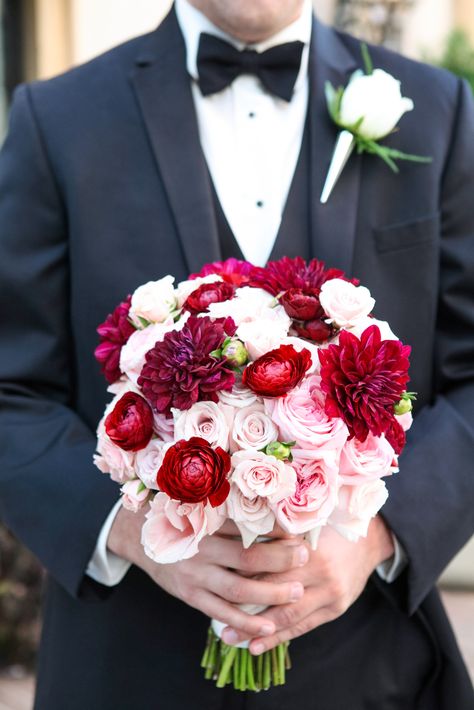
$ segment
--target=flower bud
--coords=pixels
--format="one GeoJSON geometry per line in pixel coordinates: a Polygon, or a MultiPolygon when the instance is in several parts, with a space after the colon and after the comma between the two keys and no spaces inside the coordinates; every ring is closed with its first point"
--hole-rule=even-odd
{"type": "Polygon", "coordinates": [[[230,365],[234,367],[240,367],[247,363],[248,359],[248,353],[242,341],[236,338],[232,338],[226,343],[222,349],[222,357],[226,358],[230,365]]]}
{"type": "Polygon", "coordinates": [[[290,460],[291,462],[292,457],[291,450],[292,446],[294,446],[296,442],[286,442],[274,441],[267,445],[264,451],[266,455],[273,456],[280,460],[290,460]]]}
{"type": "Polygon", "coordinates": [[[413,408],[411,399],[402,397],[398,403],[394,405],[394,411],[395,415],[403,415],[411,412],[413,408]]]}

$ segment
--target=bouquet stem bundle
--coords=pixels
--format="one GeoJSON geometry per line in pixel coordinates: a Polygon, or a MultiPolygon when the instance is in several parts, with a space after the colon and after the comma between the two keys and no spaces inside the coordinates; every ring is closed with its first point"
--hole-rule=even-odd
{"type": "Polygon", "coordinates": [[[279,686],[285,683],[286,670],[291,669],[291,664],[288,647],[290,642],[283,643],[259,656],[253,656],[247,648],[241,648],[224,643],[214,632],[211,626],[208,632],[207,644],[201,662],[201,666],[204,670],[206,679],[212,679],[216,681],[216,687],[222,688],[231,683],[236,690],[245,691],[255,691],[266,690],[273,686],[279,686]]]}

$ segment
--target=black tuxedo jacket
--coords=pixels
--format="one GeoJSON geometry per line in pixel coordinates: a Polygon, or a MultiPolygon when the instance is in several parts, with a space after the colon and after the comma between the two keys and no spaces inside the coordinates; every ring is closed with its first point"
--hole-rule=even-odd
{"type": "Polygon", "coordinates": [[[371,48],[374,64],[395,75],[416,105],[386,142],[406,152],[433,156],[431,165],[404,163],[396,176],[375,156],[352,156],[327,205],[318,202],[337,133],[324,104],[324,81],[343,85],[360,62],[359,42],[315,22],[311,56],[311,120],[312,254],[359,277],[377,299],[377,314],[388,320],[396,333],[413,347],[411,388],[418,392],[417,413],[399,475],[389,480],[390,496],[382,512],[408,553],[409,567],[394,586],[374,580],[345,616],[292,643],[295,665],[286,687],[248,698],[232,691],[218,691],[201,679],[198,664],[208,620],[153,585],[135,568],[111,593],[83,576],[103,522],[118,495],[117,486],[93,467],[94,431],[106,398],[105,385],[93,357],[97,325],[119,300],[141,283],[172,272],[179,280],[220,256],[208,171],[200,147],[182,39],[173,10],[157,31],[134,40],[65,75],[17,89],[9,131],[0,160],[0,513],[4,521],[36,554],[50,572],[36,708],[49,710],[208,707],[287,708],[304,699],[305,707],[326,710],[471,708],[472,692],[451,633],[433,587],[441,570],[474,530],[474,107],[467,87],[448,74],[404,59],[381,48],[371,48]]]}

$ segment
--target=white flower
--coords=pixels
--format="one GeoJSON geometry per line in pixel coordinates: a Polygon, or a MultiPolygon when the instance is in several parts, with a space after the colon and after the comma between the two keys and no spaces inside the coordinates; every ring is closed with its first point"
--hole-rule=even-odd
{"type": "Polygon", "coordinates": [[[375,69],[371,75],[365,75],[360,71],[354,73],[343,94],[340,107],[339,121],[342,126],[351,129],[360,119],[364,119],[357,129],[357,134],[366,139],[377,140],[389,134],[395,127],[404,113],[413,110],[414,106],[412,99],[401,97],[400,82],[386,72],[380,69],[375,69]]]}
{"type": "Polygon", "coordinates": [[[150,322],[160,323],[166,320],[177,307],[175,292],[173,285],[174,280],[173,276],[168,275],[157,281],[150,281],[137,288],[131,298],[130,318],[141,328],[140,317],[150,322]]]}
{"type": "Polygon", "coordinates": [[[355,325],[362,319],[367,317],[371,312],[375,304],[375,300],[371,296],[370,292],[365,286],[356,286],[350,282],[337,278],[327,281],[322,285],[320,295],[320,301],[321,305],[331,322],[335,323],[339,327],[347,328],[355,325]]]}

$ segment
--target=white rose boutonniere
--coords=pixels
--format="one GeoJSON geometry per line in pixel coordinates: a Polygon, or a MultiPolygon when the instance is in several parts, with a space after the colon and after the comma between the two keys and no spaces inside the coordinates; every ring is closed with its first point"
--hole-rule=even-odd
{"type": "Polygon", "coordinates": [[[400,82],[382,69],[374,69],[367,47],[364,43],[361,47],[366,71],[358,70],[353,74],[347,86],[336,89],[327,81],[325,89],[328,109],[334,122],[342,129],[338,137],[325,184],[321,196],[321,202],[326,203],[347,161],[355,148],[361,153],[366,152],[379,156],[395,172],[400,172],[395,160],[407,160],[426,163],[431,161],[430,157],[411,155],[379,144],[378,141],[393,132],[402,116],[407,112],[413,110],[414,104],[410,98],[403,97],[401,93],[400,82]]]}

